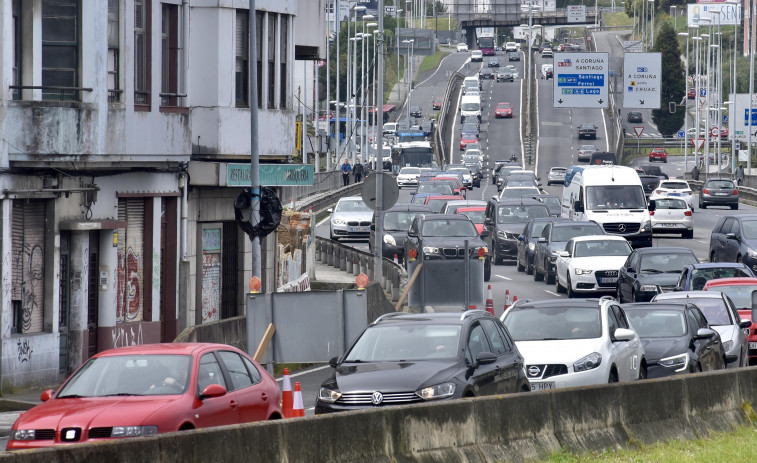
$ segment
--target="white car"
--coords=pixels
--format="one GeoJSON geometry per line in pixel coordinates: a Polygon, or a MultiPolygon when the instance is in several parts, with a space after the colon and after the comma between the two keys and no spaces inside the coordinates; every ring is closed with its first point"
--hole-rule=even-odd
{"type": "Polygon", "coordinates": [[[621,306],[612,297],[604,297],[598,300],[576,300],[567,305],[562,299],[527,302],[513,306],[502,315],[501,319],[511,334],[519,351],[524,358],[527,376],[533,390],[543,390],[619,382],[646,378],[646,364],[644,348],[637,334],[632,328],[621,306]]]}
{"type": "Polygon", "coordinates": [[[655,211],[650,211],[651,223],[653,234],[664,233],[681,233],[682,238],[693,238],[693,217],[692,210],[689,204],[681,198],[664,197],[655,199],[655,211]]]}
{"type": "Polygon", "coordinates": [[[464,151],[463,155],[465,160],[465,156],[475,156],[477,157],[479,162],[483,165],[488,158],[488,155],[485,155],[481,150],[473,148],[468,148],[464,151]]]}
{"type": "Polygon", "coordinates": [[[654,200],[666,197],[679,197],[684,200],[693,211],[694,197],[693,191],[685,180],[672,178],[674,179],[662,180],[656,189],[652,193],[649,199],[654,200]]]}
{"type": "Polygon", "coordinates": [[[459,52],[467,52],[468,50],[468,45],[465,43],[458,43],[457,46],[456,50],[459,52]]]}
{"type": "Polygon", "coordinates": [[[404,186],[417,186],[421,171],[419,167],[403,167],[400,171],[396,179],[399,188],[402,188],[404,186]]]}
{"type": "Polygon", "coordinates": [[[591,157],[591,154],[597,151],[596,145],[590,144],[585,144],[579,146],[577,161],[589,161],[591,157]]]}
{"type": "Polygon", "coordinates": [[[505,51],[508,52],[517,52],[518,50],[518,46],[516,42],[506,42],[505,47],[505,51]]]}
{"type": "Polygon", "coordinates": [[[475,61],[483,61],[483,55],[481,51],[479,50],[472,50],[470,54],[470,59],[472,62],[475,61]]]}
{"type": "Polygon", "coordinates": [[[515,79],[519,79],[519,73],[517,69],[514,65],[508,65],[504,67],[505,70],[509,70],[513,75],[514,80],[515,79]]]}
{"type": "Polygon", "coordinates": [[[559,251],[556,263],[556,275],[555,279],[556,291],[561,293],[567,291],[569,297],[574,297],[579,293],[601,292],[615,293],[616,289],[619,270],[625,262],[632,249],[626,239],[621,236],[605,235],[575,237],[568,242],[564,251],[559,251]]]}

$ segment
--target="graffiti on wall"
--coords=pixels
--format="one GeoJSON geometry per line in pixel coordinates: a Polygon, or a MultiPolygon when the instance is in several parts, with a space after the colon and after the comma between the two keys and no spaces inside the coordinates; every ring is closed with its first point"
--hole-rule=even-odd
{"type": "Polygon", "coordinates": [[[129,326],[118,326],[111,329],[112,344],[113,348],[141,345],[143,344],[143,336],[141,324],[136,323],[129,326]]]}
{"type": "Polygon", "coordinates": [[[219,310],[221,298],[221,269],[220,254],[216,253],[203,253],[201,300],[202,319],[203,323],[211,321],[215,321],[219,320],[220,312],[219,310]]]}
{"type": "Polygon", "coordinates": [[[30,361],[33,351],[31,344],[27,339],[19,339],[17,342],[17,354],[19,363],[24,363],[30,361]]]}
{"type": "Polygon", "coordinates": [[[32,318],[35,311],[40,310],[40,306],[42,294],[43,271],[44,259],[41,246],[37,244],[31,244],[25,243],[23,249],[24,256],[19,261],[24,263],[22,270],[22,330],[26,332],[30,331],[32,327],[32,318]]]}
{"type": "Polygon", "coordinates": [[[141,270],[139,267],[139,257],[132,246],[126,247],[125,256],[119,253],[118,258],[120,263],[118,273],[118,295],[116,313],[116,319],[130,321],[140,321],[142,312],[141,310],[142,298],[141,270]]]}

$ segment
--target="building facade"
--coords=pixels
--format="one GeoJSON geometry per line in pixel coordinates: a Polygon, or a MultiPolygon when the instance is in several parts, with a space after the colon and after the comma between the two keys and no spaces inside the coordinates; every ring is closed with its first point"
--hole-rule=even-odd
{"type": "Polygon", "coordinates": [[[249,241],[234,222],[233,201],[243,188],[216,181],[228,163],[250,162],[250,94],[257,91],[261,158],[273,162],[287,160],[294,152],[293,64],[298,49],[305,56],[319,55],[322,45],[293,31],[299,4],[310,0],[256,0],[258,86],[249,88],[249,2],[245,0],[7,0],[0,3],[0,256],[0,390],[55,384],[91,355],[108,348],[173,340],[184,327],[242,313],[249,268],[249,241]]]}

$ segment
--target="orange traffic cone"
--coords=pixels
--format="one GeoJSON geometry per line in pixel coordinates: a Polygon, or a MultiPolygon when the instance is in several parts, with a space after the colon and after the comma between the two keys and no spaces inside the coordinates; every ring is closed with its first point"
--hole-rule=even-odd
{"type": "Polygon", "coordinates": [[[491,285],[488,285],[488,296],[486,300],[486,306],[485,310],[494,316],[494,312],[493,299],[491,285]]]}
{"type": "Polygon", "coordinates": [[[282,391],[282,411],[284,418],[288,418],[293,417],[293,397],[292,388],[290,380],[288,368],[284,368],[283,372],[282,391]]]}
{"type": "Polygon", "coordinates": [[[505,297],[505,301],[504,308],[505,312],[509,308],[511,304],[510,299],[510,295],[509,290],[506,290],[505,297]]]}
{"type": "Polygon", "coordinates": [[[294,389],[294,402],[292,414],[292,417],[304,417],[305,415],[303,402],[300,383],[296,381],[294,389]]]}

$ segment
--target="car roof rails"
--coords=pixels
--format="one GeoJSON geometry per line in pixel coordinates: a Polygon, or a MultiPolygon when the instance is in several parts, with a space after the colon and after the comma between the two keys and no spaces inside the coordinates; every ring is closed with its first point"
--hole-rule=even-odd
{"type": "Polygon", "coordinates": [[[604,295],[599,298],[599,301],[600,305],[605,300],[617,302],[616,298],[612,296],[608,295],[604,295]]]}
{"type": "Polygon", "coordinates": [[[470,310],[464,310],[460,318],[460,321],[462,321],[469,316],[486,314],[490,313],[482,309],[472,309],[470,310]]]}
{"type": "Polygon", "coordinates": [[[406,314],[405,312],[389,312],[378,317],[373,323],[374,324],[386,319],[392,318],[398,316],[406,314]]]}

